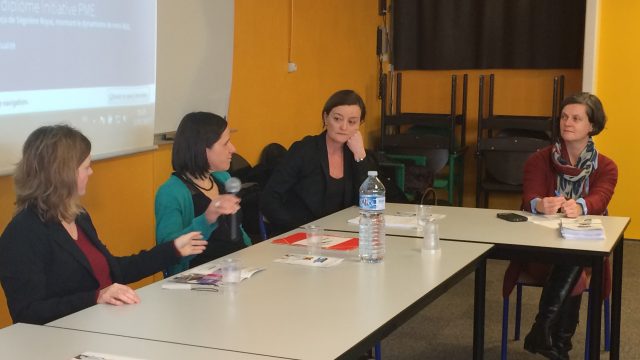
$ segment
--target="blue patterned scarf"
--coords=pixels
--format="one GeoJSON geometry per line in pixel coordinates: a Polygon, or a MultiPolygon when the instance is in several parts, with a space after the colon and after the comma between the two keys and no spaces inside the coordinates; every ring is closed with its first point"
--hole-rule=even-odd
{"type": "Polygon", "coordinates": [[[594,146],[593,140],[590,136],[587,144],[577,159],[575,167],[569,163],[569,156],[562,140],[555,143],[551,154],[554,167],[558,175],[556,191],[560,194],[569,199],[577,199],[589,193],[589,176],[597,167],[597,158],[598,154],[594,146]]]}

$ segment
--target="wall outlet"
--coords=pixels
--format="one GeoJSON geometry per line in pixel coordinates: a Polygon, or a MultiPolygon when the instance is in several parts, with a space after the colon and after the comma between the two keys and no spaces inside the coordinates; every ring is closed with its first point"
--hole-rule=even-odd
{"type": "Polygon", "coordinates": [[[298,68],[297,69],[297,64],[293,62],[289,62],[288,65],[288,72],[291,73],[296,72],[298,68]]]}

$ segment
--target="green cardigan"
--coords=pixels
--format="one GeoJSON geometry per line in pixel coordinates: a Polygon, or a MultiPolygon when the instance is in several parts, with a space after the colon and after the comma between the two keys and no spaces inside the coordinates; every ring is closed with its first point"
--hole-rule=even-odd
{"type": "MultiPolygon", "coordinates": [[[[217,222],[209,224],[203,214],[197,217],[194,216],[194,205],[192,199],[192,195],[188,187],[176,176],[172,175],[158,190],[155,199],[156,241],[158,244],[171,241],[183,234],[194,231],[200,231],[204,239],[208,239],[211,234],[217,227],[217,222]]],[[[192,257],[185,257],[177,264],[170,267],[165,275],[169,276],[187,270],[192,257]]],[[[225,183],[230,177],[229,173],[225,171],[213,172],[212,175],[218,182],[225,183]]],[[[241,229],[244,243],[248,246],[251,245],[251,240],[244,230],[245,229],[241,229]]]]}

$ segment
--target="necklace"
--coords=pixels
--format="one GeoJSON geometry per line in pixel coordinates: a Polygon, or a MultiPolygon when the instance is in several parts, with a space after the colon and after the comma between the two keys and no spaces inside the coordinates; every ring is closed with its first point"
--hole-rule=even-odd
{"type": "Polygon", "coordinates": [[[209,176],[209,180],[211,181],[211,185],[207,188],[203,187],[199,185],[193,180],[189,177],[187,177],[188,181],[196,187],[204,191],[208,191],[212,190],[215,184],[215,183],[210,174],[209,176]]]}

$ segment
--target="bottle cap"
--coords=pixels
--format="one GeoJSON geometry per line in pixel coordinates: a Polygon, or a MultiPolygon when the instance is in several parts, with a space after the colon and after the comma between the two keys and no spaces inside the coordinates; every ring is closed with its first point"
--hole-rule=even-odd
{"type": "Polygon", "coordinates": [[[378,172],[374,170],[375,171],[368,171],[368,176],[377,176],[378,174],[378,172]]]}

